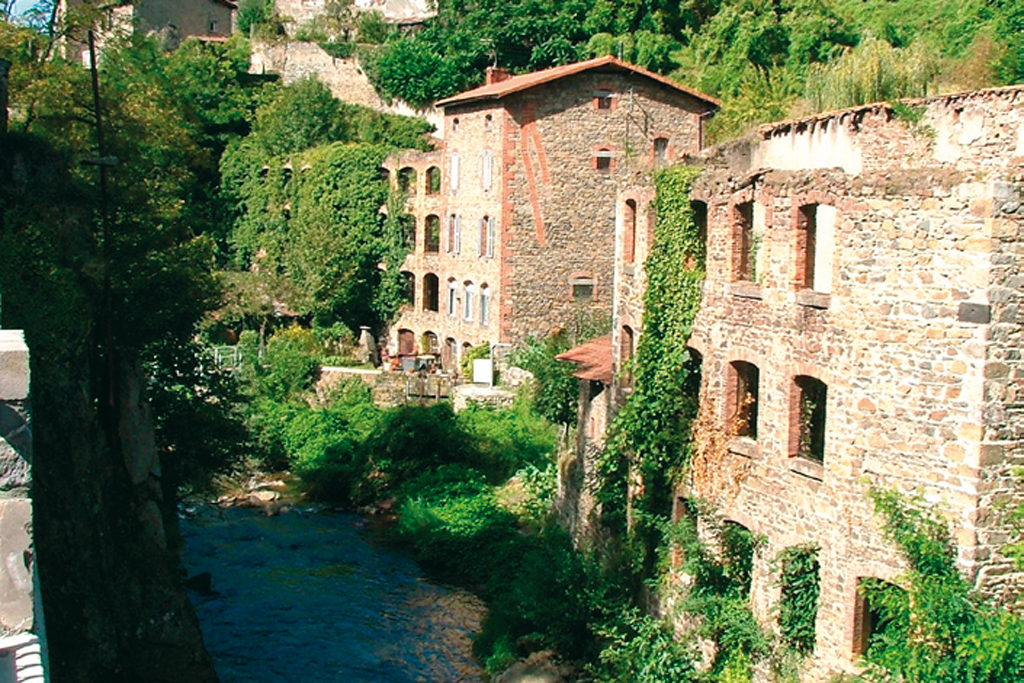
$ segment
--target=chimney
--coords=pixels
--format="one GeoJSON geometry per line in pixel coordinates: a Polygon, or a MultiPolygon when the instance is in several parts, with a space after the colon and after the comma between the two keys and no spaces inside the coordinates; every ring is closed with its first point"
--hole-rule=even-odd
{"type": "Polygon", "coordinates": [[[486,85],[496,84],[509,79],[511,76],[506,68],[495,66],[489,66],[486,70],[486,85]]]}
{"type": "Polygon", "coordinates": [[[8,117],[8,74],[10,66],[10,62],[0,58],[0,135],[7,133],[8,117]]]}

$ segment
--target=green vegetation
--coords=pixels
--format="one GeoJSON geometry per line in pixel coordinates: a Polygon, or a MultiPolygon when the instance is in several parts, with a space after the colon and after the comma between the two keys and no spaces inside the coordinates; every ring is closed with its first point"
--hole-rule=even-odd
{"type": "Polygon", "coordinates": [[[949,533],[947,523],[934,511],[923,506],[919,500],[908,500],[891,491],[874,490],[872,496],[877,512],[885,519],[884,529],[888,538],[900,548],[910,568],[899,582],[902,590],[879,580],[864,581],[862,585],[871,607],[880,617],[865,657],[869,667],[861,678],[866,681],[904,681],[918,683],[950,683],[968,681],[995,683],[1018,681],[1024,676],[1024,618],[982,602],[956,568],[956,547],[949,533]]]}
{"type": "Polygon", "coordinates": [[[817,556],[818,549],[814,546],[802,545],[788,548],[782,551],[775,560],[780,568],[780,577],[779,625],[782,639],[785,644],[802,654],[808,654],[814,650],[820,578],[817,556]]]}
{"type": "Polygon", "coordinates": [[[437,17],[413,34],[394,33],[378,36],[380,46],[363,48],[360,59],[381,95],[421,106],[481,83],[486,66],[498,64],[518,73],[610,53],[723,99],[724,106],[711,126],[719,138],[738,134],[751,125],[817,109],[912,96],[943,89],[965,89],[1020,82],[1024,77],[1024,10],[1014,1],[896,0],[891,2],[850,0],[718,0],[689,3],[582,0],[555,2],[548,0],[440,0],[437,17]],[[870,78],[872,63],[894,68],[892,73],[870,78]]]}

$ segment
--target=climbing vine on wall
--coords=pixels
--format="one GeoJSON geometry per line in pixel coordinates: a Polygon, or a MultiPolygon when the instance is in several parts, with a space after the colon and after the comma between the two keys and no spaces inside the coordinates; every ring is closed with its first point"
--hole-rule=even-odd
{"type": "Polygon", "coordinates": [[[641,483],[631,503],[636,523],[632,525],[632,538],[638,546],[639,574],[649,573],[653,563],[653,548],[658,544],[657,520],[668,517],[672,488],[688,463],[690,424],[697,411],[699,377],[686,346],[698,308],[704,272],[705,246],[692,215],[689,196],[691,183],[699,176],[699,169],[676,167],[660,171],[655,177],[657,196],[654,205],[656,216],[653,242],[645,266],[648,283],[644,298],[644,324],[633,365],[634,392],[613,422],[607,448],[600,464],[602,479],[602,513],[610,527],[625,528],[627,501],[627,477],[641,483]]]}

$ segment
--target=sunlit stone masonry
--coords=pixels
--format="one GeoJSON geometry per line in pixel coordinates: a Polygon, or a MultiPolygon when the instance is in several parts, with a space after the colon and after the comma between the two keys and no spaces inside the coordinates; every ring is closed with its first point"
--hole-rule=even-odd
{"type": "MultiPolygon", "coordinates": [[[[949,519],[963,571],[985,595],[1007,603],[1020,593],[1021,575],[1001,551],[1009,537],[1002,505],[1022,498],[1011,469],[1024,462],[1024,374],[1021,319],[1024,249],[1024,86],[913,100],[900,107],[873,104],[765,126],[752,138],[715,148],[685,161],[706,167],[693,192],[695,214],[707,224],[707,279],[690,346],[702,361],[702,403],[717,419],[723,444],[714,454],[713,475],[678,492],[680,499],[695,495],[714,501],[727,523],[738,524],[768,539],[756,554],[751,600],[761,621],[772,625],[779,596],[778,567],[771,562],[784,548],[808,543],[818,549],[820,593],[814,651],[804,672],[804,681],[824,681],[837,670],[853,671],[872,631],[872,617],[856,588],[868,576],[896,582],[904,566],[895,547],[885,540],[867,493],[872,486],[920,496],[949,519]]],[[[632,343],[640,315],[638,296],[617,301],[615,344],[632,343]]],[[[615,282],[636,277],[620,246],[615,282]]]]}

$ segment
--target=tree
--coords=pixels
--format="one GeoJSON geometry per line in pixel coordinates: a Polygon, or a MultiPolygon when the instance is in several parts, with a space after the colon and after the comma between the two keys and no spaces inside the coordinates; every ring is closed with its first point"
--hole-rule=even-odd
{"type": "Polygon", "coordinates": [[[164,56],[148,40],[107,46],[101,71],[100,111],[93,107],[87,71],[48,60],[49,49],[40,35],[0,23],[0,44],[16,66],[11,95],[17,132],[0,139],[0,249],[5,261],[0,273],[7,323],[24,328],[32,355],[32,392],[35,427],[34,528],[54,680],[74,681],[121,680],[208,681],[217,680],[178,574],[179,563],[173,551],[175,464],[163,468],[158,447],[172,444],[169,431],[157,442],[154,414],[146,395],[150,380],[143,363],[159,345],[189,338],[218,291],[212,274],[213,242],[201,235],[200,213],[190,202],[201,194],[196,169],[210,168],[211,155],[197,144],[198,128],[170,85],[164,56]],[[118,163],[102,172],[80,160],[116,156],[118,163]],[[106,144],[97,148],[94,133],[102,111],[106,144]]]}

